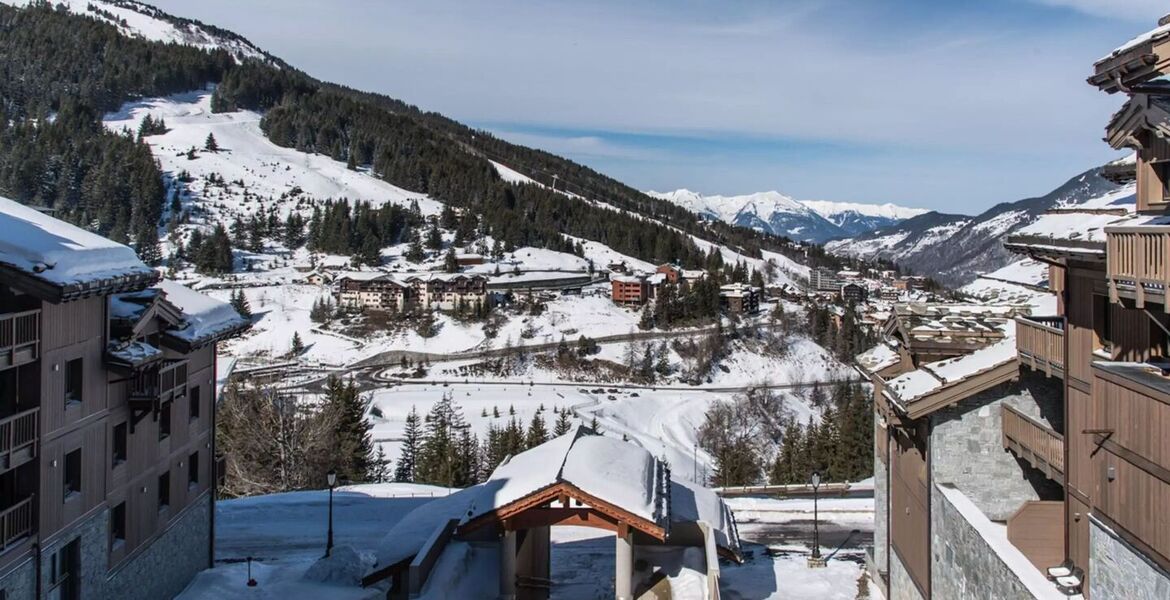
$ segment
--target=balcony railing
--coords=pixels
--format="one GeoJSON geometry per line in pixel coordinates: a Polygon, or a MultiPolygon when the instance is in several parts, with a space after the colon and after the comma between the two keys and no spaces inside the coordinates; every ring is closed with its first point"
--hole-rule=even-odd
{"type": "Polygon", "coordinates": [[[1122,294],[1131,295],[1137,308],[1144,308],[1148,297],[1153,296],[1155,300],[1164,304],[1167,287],[1170,283],[1170,226],[1106,227],[1106,255],[1107,260],[1106,273],[1111,301],[1119,304],[1122,294]]]}
{"type": "Polygon", "coordinates": [[[1002,438],[1003,446],[1045,474],[1048,478],[1063,484],[1064,480],[1064,440],[1063,436],[1042,423],[1005,403],[1002,412],[1002,438]]]}
{"type": "Polygon", "coordinates": [[[34,408],[0,420],[0,471],[6,471],[17,467],[30,461],[35,457],[37,444],[39,437],[39,408],[34,408]]]}
{"type": "Polygon", "coordinates": [[[134,400],[146,400],[162,402],[170,401],[177,397],[183,396],[186,392],[188,364],[187,360],[180,360],[167,363],[155,369],[149,369],[139,374],[131,380],[129,394],[130,398],[134,400]]]}
{"type": "Polygon", "coordinates": [[[39,356],[40,310],[33,310],[24,312],[1,314],[0,319],[0,369],[8,368],[35,361],[39,356]]]}
{"type": "Polygon", "coordinates": [[[34,524],[34,497],[30,496],[18,502],[9,508],[0,512],[0,551],[5,551],[32,533],[34,524]]]}
{"type": "Polygon", "coordinates": [[[1064,378],[1064,320],[1060,317],[1039,317],[1023,316],[1017,318],[1016,342],[1018,358],[1021,363],[1045,374],[1064,378]]]}

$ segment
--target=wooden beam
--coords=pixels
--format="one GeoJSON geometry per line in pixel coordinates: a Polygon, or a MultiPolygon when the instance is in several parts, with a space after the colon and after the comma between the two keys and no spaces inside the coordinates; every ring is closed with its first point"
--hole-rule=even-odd
{"type": "Polygon", "coordinates": [[[579,526],[597,528],[617,532],[622,527],[629,527],[624,523],[620,523],[605,515],[594,511],[588,508],[538,508],[531,509],[505,521],[505,530],[524,530],[542,527],[557,526],[579,526]]]}

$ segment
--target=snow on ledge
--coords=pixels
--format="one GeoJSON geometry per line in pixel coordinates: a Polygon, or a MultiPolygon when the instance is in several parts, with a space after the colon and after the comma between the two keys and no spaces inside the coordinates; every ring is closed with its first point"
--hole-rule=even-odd
{"type": "MultiPolygon", "coordinates": [[[[1071,596],[1066,596],[1058,591],[1055,585],[1051,582],[1008,540],[1005,526],[992,522],[957,488],[936,484],[935,488],[981,536],[988,546],[1034,597],[1040,600],[1067,600],[1071,596]]],[[[1078,594],[1070,598],[1081,598],[1078,594]]]]}

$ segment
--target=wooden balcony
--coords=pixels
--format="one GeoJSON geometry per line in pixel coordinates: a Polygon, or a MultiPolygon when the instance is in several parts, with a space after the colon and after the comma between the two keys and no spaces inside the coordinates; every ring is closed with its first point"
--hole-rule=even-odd
{"type": "Polygon", "coordinates": [[[159,411],[164,404],[186,395],[188,376],[188,360],[174,360],[138,373],[129,383],[127,400],[132,412],[131,433],[135,425],[148,413],[157,420],[159,411]]]}
{"type": "Polygon", "coordinates": [[[12,506],[0,512],[0,553],[14,546],[33,532],[34,526],[34,497],[30,496],[16,503],[12,506]]]}
{"type": "Polygon", "coordinates": [[[39,408],[34,408],[0,420],[0,472],[5,472],[18,467],[31,461],[36,455],[39,438],[39,408]]]}
{"type": "Polygon", "coordinates": [[[23,312],[0,314],[0,369],[5,369],[36,361],[39,357],[40,309],[23,312]]]}
{"type": "Polygon", "coordinates": [[[1041,471],[1049,478],[1064,485],[1064,437],[1039,421],[1004,403],[1002,407],[1002,446],[1041,471]]]}
{"type": "Polygon", "coordinates": [[[1018,358],[1020,363],[1035,370],[1043,372],[1047,375],[1063,378],[1064,374],[1064,319],[1060,317],[1042,317],[1022,316],[1016,318],[1016,341],[1018,358]]]}
{"type": "Polygon", "coordinates": [[[1163,304],[1163,309],[1170,313],[1170,306],[1166,302],[1166,290],[1170,280],[1170,226],[1106,227],[1106,274],[1111,302],[1120,303],[1122,298],[1133,299],[1135,308],[1145,308],[1146,302],[1151,301],[1163,304]]]}

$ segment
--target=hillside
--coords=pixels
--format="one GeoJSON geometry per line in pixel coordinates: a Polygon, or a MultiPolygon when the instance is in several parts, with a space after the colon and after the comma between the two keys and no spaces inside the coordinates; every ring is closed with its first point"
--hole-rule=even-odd
{"type": "Polygon", "coordinates": [[[878,205],[821,201],[800,201],[775,191],[736,196],[704,195],[685,189],[669,192],[647,192],[651,196],[666,200],[710,221],[727,223],[780,237],[815,243],[854,236],[898,223],[904,219],[927,212],[920,209],[905,208],[891,204],[878,205]]]}
{"type": "Polygon", "coordinates": [[[893,261],[915,273],[930,275],[942,283],[957,287],[973,281],[979,274],[995,271],[1018,259],[1002,247],[1005,236],[1032,223],[1048,210],[1067,208],[1114,194],[1118,194],[1117,202],[1132,202],[1132,191],[1126,192],[1127,188],[1103,178],[1099,167],[1077,175],[1044,196],[998,204],[976,216],[957,215],[929,212],[888,227],[849,239],[830,242],[825,247],[832,253],[871,260],[880,258],[893,261]]]}

